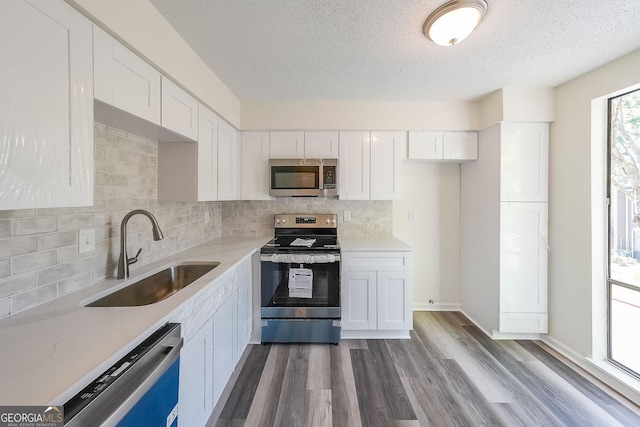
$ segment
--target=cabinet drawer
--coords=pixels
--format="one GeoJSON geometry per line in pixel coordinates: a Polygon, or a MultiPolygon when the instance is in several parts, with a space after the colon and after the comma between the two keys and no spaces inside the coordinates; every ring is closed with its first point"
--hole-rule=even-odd
{"type": "Polygon", "coordinates": [[[348,270],[388,271],[391,270],[404,270],[409,268],[408,263],[408,259],[404,252],[356,252],[350,253],[348,252],[343,255],[344,263],[344,268],[348,270]]]}

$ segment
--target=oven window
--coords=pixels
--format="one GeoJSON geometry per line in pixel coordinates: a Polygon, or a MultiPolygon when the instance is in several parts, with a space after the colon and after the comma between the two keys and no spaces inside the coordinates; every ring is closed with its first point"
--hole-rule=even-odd
{"type": "Polygon", "coordinates": [[[275,166],[271,168],[271,177],[272,189],[315,189],[319,188],[319,168],[311,166],[275,166]]]}
{"type": "Polygon", "coordinates": [[[301,264],[279,263],[266,262],[262,262],[262,294],[262,307],[339,307],[340,291],[339,280],[340,262],[328,263],[306,264],[301,266],[311,270],[313,278],[311,292],[305,297],[296,297],[297,293],[289,288],[289,272],[291,268],[300,268],[301,264]]]}

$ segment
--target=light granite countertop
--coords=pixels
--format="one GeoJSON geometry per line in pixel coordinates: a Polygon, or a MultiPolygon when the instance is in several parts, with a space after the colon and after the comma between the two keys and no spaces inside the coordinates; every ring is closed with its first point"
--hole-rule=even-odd
{"type": "Polygon", "coordinates": [[[181,308],[197,299],[222,281],[217,279],[230,269],[250,256],[267,242],[269,238],[234,238],[216,239],[132,271],[131,277],[126,280],[109,279],[60,298],[9,317],[0,321],[0,405],[33,405],[62,404],[163,324],[174,319],[181,308]],[[151,305],[136,307],[89,308],[83,306],[110,288],[116,289],[165,268],[169,265],[185,261],[220,262],[220,265],[177,293],[163,301],[151,305]]]}
{"type": "Polygon", "coordinates": [[[412,247],[394,236],[363,237],[345,236],[339,238],[340,245],[342,251],[367,251],[365,252],[387,251],[391,252],[398,251],[412,251],[412,247]]]}

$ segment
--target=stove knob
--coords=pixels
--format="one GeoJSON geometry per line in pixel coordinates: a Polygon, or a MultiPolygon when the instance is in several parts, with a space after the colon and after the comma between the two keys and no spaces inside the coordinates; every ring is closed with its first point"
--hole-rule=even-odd
{"type": "Polygon", "coordinates": [[[336,221],[337,220],[333,219],[332,218],[331,223],[335,225],[336,221]]]}
{"type": "Polygon", "coordinates": [[[326,224],[330,224],[331,222],[331,220],[329,219],[327,219],[325,220],[326,224]]]}
{"type": "Polygon", "coordinates": [[[276,219],[275,223],[276,221],[276,224],[278,224],[282,221],[280,219],[276,219]]]}
{"type": "Polygon", "coordinates": [[[286,219],[282,219],[282,223],[284,224],[288,221],[286,219]]]}

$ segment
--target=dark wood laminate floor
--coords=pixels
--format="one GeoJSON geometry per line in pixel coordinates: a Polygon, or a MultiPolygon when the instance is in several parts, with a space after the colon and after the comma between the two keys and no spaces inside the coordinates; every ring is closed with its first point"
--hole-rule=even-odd
{"type": "Polygon", "coordinates": [[[458,312],[415,312],[412,340],[343,340],[340,345],[252,345],[232,390],[208,423],[217,426],[393,426],[595,426],[640,426],[640,409],[623,404],[545,350],[539,343],[530,341],[492,341],[458,312]]]}

